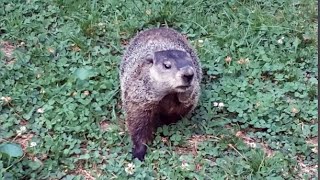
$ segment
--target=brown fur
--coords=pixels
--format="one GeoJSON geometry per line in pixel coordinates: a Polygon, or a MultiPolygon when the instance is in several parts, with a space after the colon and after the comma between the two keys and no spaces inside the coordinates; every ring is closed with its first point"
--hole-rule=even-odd
{"type": "MultiPolygon", "coordinates": [[[[173,29],[165,28],[154,28],[140,33],[132,40],[123,57],[120,67],[121,97],[124,110],[126,114],[127,126],[133,142],[133,156],[143,161],[147,149],[145,145],[153,140],[153,134],[158,126],[165,124],[175,123],[184,116],[191,112],[197,104],[200,93],[200,84],[202,73],[199,61],[195,52],[184,37],[173,29]],[[176,70],[176,74],[171,75],[166,73],[158,76],[158,72],[153,75],[151,67],[158,69],[148,62],[147,59],[158,51],[166,51],[168,50],[179,50],[187,53],[192,60],[191,65],[195,72],[191,86],[188,90],[183,90],[177,91],[174,86],[183,83],[179,75],[180,70],[176,70]]],[[[188,63],[184,63],[182,59],[182,65],[188,63]]]]}

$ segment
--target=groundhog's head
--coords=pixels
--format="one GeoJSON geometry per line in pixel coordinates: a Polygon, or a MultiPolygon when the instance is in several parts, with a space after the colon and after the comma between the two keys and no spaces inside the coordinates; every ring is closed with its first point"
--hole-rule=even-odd
{"type": "Polygon", "coordinates": [[[195,70],[190,56],[187,52],[179,50],[166,50],[162,51],[155,51],[153,55],[148,56],[147,61],[151,64],[150,71],[150,76],[153,81],[157,82],[157,87],[163,90],[173,92],[184,92],[193,88],[195,80],[195,70]]]}

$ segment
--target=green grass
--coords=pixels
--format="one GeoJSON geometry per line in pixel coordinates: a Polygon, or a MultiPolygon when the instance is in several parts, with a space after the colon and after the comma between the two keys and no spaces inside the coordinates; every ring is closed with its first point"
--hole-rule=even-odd
{"type": "Polygon", "coordinates": [[[128,1],[120,0],[98,1],[52,0],[46,1],[34,0],[22,1],[0,0],[0,98],[0,179],[81,179],[93,177],[101,179],[274,179],[317,179],[318,147],[317,90],[317,16],[316,1],[305,0],[271,1],[253,0],[231,1],[182,0],[168,1],[128,1]],[[125,45],[139,30],[167,25],[185,34],[196,49],[201,60],[204,77],[202,83],[202,94],[199,105],[191,116],[176,124],[159,128],[154,141],[149,147],[145,162],[131,161],[131,142],[125,127],[125,120],[120,105],[118,68],[125,45]],[[214,107],[215,103],[223,102],[225,107],[214,107]],[[26,126],[26,131],[19,131],[22,126],[26,126]]]}

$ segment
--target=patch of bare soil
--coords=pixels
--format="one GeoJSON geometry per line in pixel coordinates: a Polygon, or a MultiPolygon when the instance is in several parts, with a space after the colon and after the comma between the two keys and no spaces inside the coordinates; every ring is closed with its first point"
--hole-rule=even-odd
{"type": "Polygon", "coordinates": [[[88,170],[84,169],[83,164],[86,163],[82,160],[78,161],[76,169],[72,171],[67,172],[67,174],[77,175],[81,175],[82,176],[87,180],[94,180],[96,179],[92,174],[91,172],[95,172],[97,174],[98,178],[101,174],[100,170],[97,169],[99,168],[95,165],[90,169],[93,171],[89,172],[88,170]]]}
{"type": "Polygon", "coordinates": [[[7,59],[6,64],[11,64],[15,62],[15,61],[12,55],[13,55],[13,52],[16,48],[13,44],[7,41],[3,41],[1,42],[0,43],[0,51],[2,51],[3,52],[6,59],[7,59]]]}
{"type": "MultiPolygon", "coordinates": [[[[308,174],[312,176],[312,177],[316,177],[316,176],[318,173],[318,165],[306,165],[303,161],[304,158],[302,157],[298,157],[297,160],[298,160],[298,164],[301,170],[300,174],[301,178],[303,174],[308,174]]],[[[318,137],[314,137],[306,141],[306,142],[314,147],[312,150],[313,152],[318,154],[318,137]]]]}
{"type": "Polygon", "coordinates": [[[318,165],[307,165],[303,162],[302,158],[303,159],[302,157],[298,157],[297,159],[298,161],[298,165],[300,169],[300,171],[299,175],[302,179],[303,175],[304,174],[308,174],[312,176],[312,177],[316,177],[316,176],[318,173],[318,165]]]}
{"type": "Polygon", "coordinates": [[[306,143],[312,145],[313,147],[312,151],[315,153],[318,153],[318,137],[313,137],[315,138],[311,138],[305,142],[308,142],[306,143]]]}
{"type": "Polygon", "coordinates": [[[274,151],[272,149],[271,150],[267,144],[262,142],[263,143],[257,143],[255,139],[248,137],[244,131],[238,131],[236,134],[237,137],[243,140],[244,143],[253,148],[257,148],[255,147],[260,146],[262,149],[267,155],[267,157],[270,157],[274,155],[274,151]]]}
{"type": "Polygon", "coordinates": [[[76,169],[75,174],[79,175],[83,175],[81,176],[85,177],[86,180],[94,180],[95,178],[86,170],[82,168],[84,167],[80,166],[76,169]]]}
{"type": "Polygon", "coordinates": [[[14,141],[19,144],[20,144],[24,152],[26,151],[26,149],[30,143],[32,138],[33,138],[34,134],[32,133],[27,133],[23,134],[17,137],[14,141]]]}
{"type": "MultiPolygon", "coordinates": [[[[265,143],[257,143],[255,139],[249,137],[242,131],[238,131],[236,134],[236,136],[242,139],[244,143],[251,147],[255,148],[258,144],[261,148],[262,146],[262,150],[267,154],[267,157],[271,157],[273,156],[275,152],[265,143]]],[[[308,174],[312,176],[313,177],[315,177],[318,172],[318,165],[306,165],[303,161],[304,158],[303,158],[299,156],[297,158],[299,169],[300,167],[300,173],[299,175],[302,179],[303,175],[304,174],[308,174]]],[[[313,138],[308,140],[307,141],[308,144],[312,144],[314,147],[313,152],[316,153],[318,152],[318,137],[313,138]]]]}
{"type": "Polygon", "coordinates": [[[99,122],[100,127],[102,131],[108,131],[109,129],[110,122],[106,120],[103,120],[99,122]]]}
{"type": "MultiPolygon", "coordinates": [[[[188,140],[188,147],[176,147],[175,151],[179,154],[187,154],[191,152],[193,155],[197,155],[197,151],[199,142],[203,142],[208,140],[211,139],[220,140],[220,138],[212,135],[192,135],[188,140]]],[[[167,138],[163,138],[162,140],[164,143],[168,141],[167,138]]]]}

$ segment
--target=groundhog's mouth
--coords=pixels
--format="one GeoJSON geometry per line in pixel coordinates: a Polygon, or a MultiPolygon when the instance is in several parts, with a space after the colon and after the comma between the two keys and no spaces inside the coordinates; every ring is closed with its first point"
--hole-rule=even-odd
{"type": "Polygon", "coordinates": [[[180,86],[176,87],[176,89],[184,91],[190,88],[192,86],[189,85],[185,85],[187,86],[180,86]]]}

